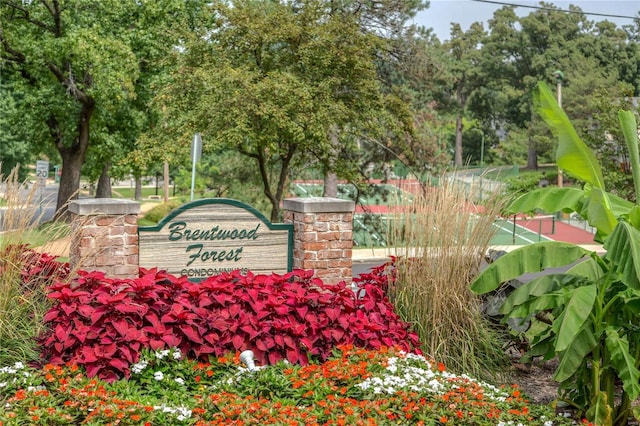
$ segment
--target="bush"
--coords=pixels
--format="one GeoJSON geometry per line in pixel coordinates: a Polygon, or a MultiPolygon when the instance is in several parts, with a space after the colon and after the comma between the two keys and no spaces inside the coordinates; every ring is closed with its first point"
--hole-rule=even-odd
{"type": "Polygon", "coordinates": [[[541,180],[545,179],[549,181],[549,184],[555,184],[555,182],[551,181],[549,177],[542,173],[537,172],[535,173],[527,173],[512,177],[505,180],[506,186],[506,192],[511,195],[519,195],[537,189],[540,185],[541,180]]]}
{"type": "Polygon", "coordinates": [[[140,278],[127,280],[109,279],[100,272],[79,272],[79,277],[70,283],[58,283],[52,287],[49,296],[56,303],[43,319],[51,329],[41,337],[43,356],[55,365],[71,362],[85,367],[90,377],[97,376],[110,382],[130,374],[129,366],[136,362],[143,348],[157,349],[176,347],[192,359],[207,360],[210,355],[219,356],[231,351],[253,349],[258,363],[273,364],[282,359],[305,365],[312,359],[325,360],[337,345],[348,344],[374,349],[384,346],[397,346],[407,351],[418,351],[418,338],[394,312],[379,283],[372,282],[362,283],[358,298],[345,283],[329,285],[312,276],[312,272],[299,270],[283,275],[241,275],[240,270],[211,277],[199,283],[191,283],[184,277],[177,278],[161,271],[141,269],[140,278]]]}
{"type": "Polygon", "coordinates": [[[182,205],[181,201],[177,199],[173,199],[166,202],[164,202],[155,206],[146,213],[143,218],[150,222],[157,223],[169,214],[173,210],[182,205]]]}

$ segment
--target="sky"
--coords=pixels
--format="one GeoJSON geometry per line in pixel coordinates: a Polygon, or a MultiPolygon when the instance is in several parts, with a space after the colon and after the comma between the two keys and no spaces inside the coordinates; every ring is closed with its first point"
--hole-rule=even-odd
{"type": "MultiPolygon", "coordinates": [[[[417,15],[414,22],[419,25],[434,29],[435,33],[441,41],[449,39],[451,22],[459,23],[464,31],[468,30],[472,23],[478,21],[483,22],[486,30],[488,27],[487,22],[493,15],[494,11],[500,9],[502,5],[494,3],[506,3],[527,6],[539,6],[539,0],[491,0],[491,3],[475,0],[430,0],[430,7],[417,15]]],[[[580,7],[589,20],[597,21],[606,19],[615,23],[619,26],[633,23],[633,19],[628,19],[612,17],[606,17],[587,14],[592,13],[638,17],[640,9],[640,0],[577,0],[571,1],[547,0],[546,3],[552,3],[560,9],[567,9],[570,4],[580,7]]],[[[520,16],[526,16],[536,9],[521,7],[516,7],[516,13],[520,16]]]]}

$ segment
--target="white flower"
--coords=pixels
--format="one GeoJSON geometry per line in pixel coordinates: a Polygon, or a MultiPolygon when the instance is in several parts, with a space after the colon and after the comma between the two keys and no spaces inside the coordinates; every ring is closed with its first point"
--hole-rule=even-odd
{"type": "Polygon", "coordinates": [[[158,381],[161,381],[164,377],[164,376],[163,372],[159,371],[158,371],[154,373],[154,379],[158,381]]]}
{"type": "Polygon", "coordinates": [[[149,364],[145,361],[139,361],[141,362],[132,365],[131,368],[131,372],[137,374],[141,373],[148,365],[149,364]]]}
{"type": "Polygon", "coordinates": [[[174,379],[175,382],[181,385],[185,385],[183,384],[185,383],[183,378],[178,377],[174,379]]]}
{"type": "Polygon", "coordinates": [[[177,347],[173,349],[173,352],[172,357],[176,360],[180,360],[182,356],[182,354],[179,348],[178,349],[177,347]]]}
{"type": "Polygon", "coordinates": [[[7,386],[7,382],[0,382],[0,388],[6,387],[7,386]]]}
{"type": "Polygon", "coordinates": [[[162,359],[169,355],[170,351],[169,349],[164,349],[166,350],[158,351],[155,354],[155,355],[158,359],[162,359]]]}

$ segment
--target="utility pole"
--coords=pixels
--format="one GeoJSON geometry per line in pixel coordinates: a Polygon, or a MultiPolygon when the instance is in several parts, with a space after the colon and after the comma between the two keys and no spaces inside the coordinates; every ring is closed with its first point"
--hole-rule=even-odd
{"type": "MultiPolygon", "coordinates": [[[[554,75],[556,79],[557,87],[557,101],[560,108],[562,109],[562,84],[564,77],[563,72],[559,70],[554,71],[554,75]]],[[[557,183],[557,187],[562,188],[563,186],[563,171],[558,166],[557,183]]]]}

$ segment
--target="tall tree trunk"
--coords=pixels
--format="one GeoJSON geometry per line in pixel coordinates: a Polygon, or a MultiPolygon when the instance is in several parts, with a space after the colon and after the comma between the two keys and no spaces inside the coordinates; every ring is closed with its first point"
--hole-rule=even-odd
{"type": "Polygon", "coordinates": [[[96,194],[95,198],[112,198],[112,191],[110,178],[109,174],[110,162],[106,162],[103,166],[100,177],[99,177],[96,190],[96,194]]]}
{"type": "Polygon", "coordinates": [[[535,144],[535,140],[529,135],[528,141],[527,164],[527,169],[536,170],[538,169],[537,156],[537,152],[535,144]]]}
{"type": "Polygon", "coordinates": [[[135,179],[135,186],[134,199],[139,202],[142,198],[142,180],[141,176],[136,176],[135,179]]]}
{"type": "Polygon", "coordinates": [[[527,130],[528,143],[527,160],[527,169],[534,170],[538,170],[536,141],[533,134],[534,121],[536,117],[532,110],[531,117],[531,122],[527,130]]]}
{"type": "Polygon", "coordinates": [[[51,115],[47,121],[49,129],[56,147],[62,159],[62,169],[56,205],[56,211],[54,219],[68,220],[67,207],[70,200],[77,199],[80,186],[81,168],[84,163],[86,153],[89,143],[89,137],[90,121],[95,108],[95,103],[90,97],[82,106],[78,124],[77,136],[73,143],[69,146],[65,146],[64,142],[63,133],[55,116],[51,115]]]}
{"type": "Polygon", "coordinates": [[[463,166],[462,155],[462,134],[463,128],[462,115],[458,114],[456,118],[456,123],[455,146],[455,154],[454,163],[457,168],[463,166]]]}
{"type": "Polygon", "coordinates": [[[337,185],[338,179],[336,173],[332,171],[325,172],[324,181],[324,187],[323,196],[328,197],[337,198],[337,185]]]}
{"type": "Polygon", "coordinates": [[[68,220],[67,210],[68,202],[78,198],[78,192],[80,184],[80,174],[82,166],[84,162],[84,152],[78,149],[73,149],[69,148],[60,152],[62,160],[62,171],[60,179],[56,207],[55,220],[68,220]]]}

